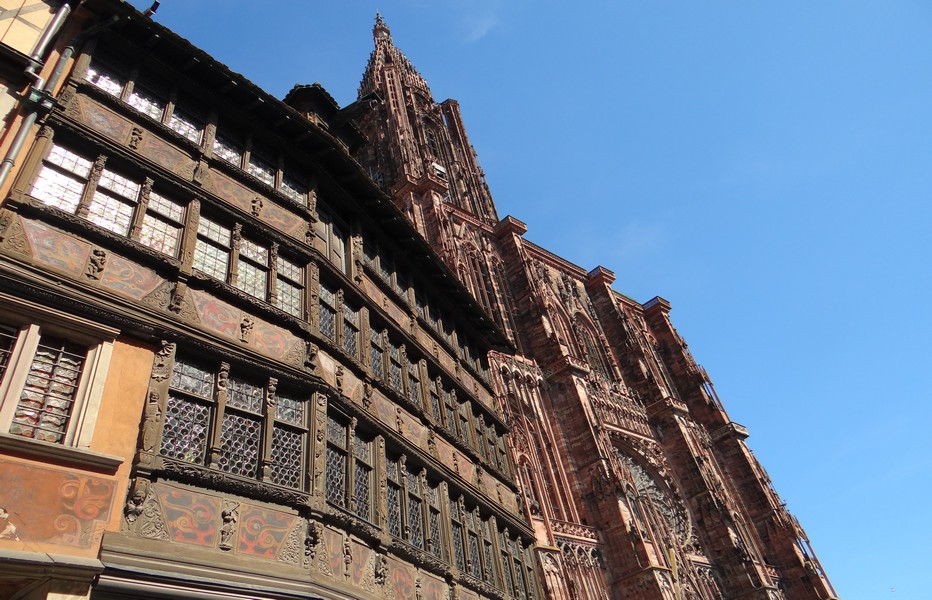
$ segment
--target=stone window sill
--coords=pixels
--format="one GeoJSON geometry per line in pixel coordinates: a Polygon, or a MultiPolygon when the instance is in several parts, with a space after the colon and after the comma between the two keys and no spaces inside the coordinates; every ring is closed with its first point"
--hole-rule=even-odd
{"type": "Polygon", "coordinates": [[[115,473],[118,468],[123,462],[122,458],[88,450],[35,440],[15,435],[5,434],[0,434],[0,451],[32,459],[44,460],[65,466],[83,469],[111,475],[115,473]]]}

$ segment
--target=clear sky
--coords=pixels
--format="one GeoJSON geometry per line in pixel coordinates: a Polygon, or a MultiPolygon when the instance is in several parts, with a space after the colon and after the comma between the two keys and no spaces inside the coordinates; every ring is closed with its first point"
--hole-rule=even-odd
{"type": "MultiPolygon", "coordinates": [[[[840,596],[847,600],[928,600],[932,494],[932,374],[929,243],[932,232],[932,5],[928,0],[707,0],[702,2],[655,0],[556,2],[548,0],[389,0],[315,1],[163,0],[154,18],[279,98],[297,83],[321,82],[342,106],[352,101],[372,45],[371,29],[376,11],[381,11],[400,47],[428,81],[436,100],[456,98],[502,217],[511,214],[529,224],[527,238],[588,269],[602,265],[617,273],[616,289],[643,302],[658,294],[672,302],[674,322],[712,378],[732,418],[750,429],[749,443],[806,530],[840,596]]],[[[132,0],[142,10],[149,0],[132,0]]]]}

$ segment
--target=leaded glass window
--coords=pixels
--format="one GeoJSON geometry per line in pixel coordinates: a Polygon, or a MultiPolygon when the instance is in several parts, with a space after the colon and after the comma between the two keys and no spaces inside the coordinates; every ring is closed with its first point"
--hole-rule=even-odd
{"type": "Polygon", "coordinates": [[[449,506],[451,521],[452,544],[455,564],[461,572],[466,572],[466,563],[463,539],[463,526],[460,514],[459,503],[451,499],[449,506]]]}
{"type": "Polygon", "coordinates": [[[250,156],[247,171],[251,174],[270,187],[274,187],[275,183],[275,177],[276,169],[271,162],[259,156],[254,151],[250,156]]]}
{"type": "Polygon", "coordinates": [[[280,187],[280,191],[289,198],[303,205],[307,205],[307,186],[295,178],[290,176],[287,173],[283,175],[280,187]]]}
{"type": "Polygon", "coordinates": [[[244,237],[240,245],[236,279],[235,283],[236,287],[254,297],[265,300],[268,294],[269,256],[269,249],[244,237]]]}
{"type": "Polygon", "coordinates": [[[282,310],[300,319],[303,315],[304,269],[296,263],[279,256],[277,263],[277,284],[275,305],[282,310]]]}
{"type": "Polygon", "coordinates": [[[402,352],[401,347],[389,342],[389,382],[392,388],[400,394],[404,394],[404,383],[402,377],[402,352]]]}
{"type": "Polygon", "coordinates": [[[321,281],[319,292],[319,326],[321,334],[334,342],[336,339],[336,317],[337,313],[336,292],[321,281]]]}
{"type": "Polygon", "coordinates": [[[359,346],[359,311],[348,304],[344,302],[343,309],[343,337],[342,342],[344,351],[349,355],[355,358],[358,356],[359,346]]]}
{"type": "Polygon", "coordinates": [[[127,100],[128,104],[141,113],[157,121],[161,121],[164,110],[166,106],[166,102],[153,92],[141,86],[137,83],[134,87],[127,100]]]}
{"type": "Polygon", "coordinates": [[[420,478],[409,465],[406,469],[407,499],[407,538],[410,543],[415,546],[423,549],[425,544],[424,535],[424,522],[423,503],[421,495],[420,482],[420,478]]]}
{"type": "Polygon", "coordinates": [[[201,216],[198,222],[197,237],[194,256],[194,267],[208,275],[222,281],[226,281],[230,260],[232,237],[232,229],[201,216]]]}
{"type": "Polygon", "coordinates": [[[60,146],[53,145],[42,167],[30,193],[45,204],[72,213],[76,211],[81,200],[85,185],[93,165],[92,161],[60,146]]]}
{"type": "Polygon", "coordinates": [[[94,61],[88,68],[85,78],[94,86],[112,96],[118,98],[121,96],[123,88],[125,84],[125,79],[108,68],[102,65],[98,61],[94,61]]]}
{"type": "MultiPolygon", "coordinates": [[[[98,166],[96,175],[92,175],[93,161],[59,145],[53,145],[39,172],[30,194],[45,204],[82,217],[99,227],[135,240],[155,250],[173,256],[177,255],[185,209],[184,205],[144,185],[141,180],[126,176],[114,170],[98,166]]],[[[101,164],[105,157],[99,157],[101,164]]]]}
{"type": "Polygon", "coordinates": [[[428,482],[424,490],[424,494],[428,509],[428,548],[431,553],[438,558],[443,558],[443,547],[440,523],[439,484],[428,482]]]}
{"type": "Polygon", "coordinates": [[[481,521],[481,525],[483,548],[483,562],[484,560],[483,577],[484,581],[493,584],[497,583],[495,579],[493,564],[494,551],[492,543],[492,533],[493,529],[490,517],[481,521]]]}
{"type": "Polygon", "coordinates": [[[52,443],[62,443],[67,432],[86,355],[88,350],[63,339],[42,335],[28,371],[24,388],[13,417],[9,433],[52,443]]]}
{"type": "Polygon", "coordinates": [[[150,248],[171,256],[177,255],[179,242],[183,226],[185,207],[181,204],[153,191],[149,195],[147,211],[143,218],[140,232],[139,241],[150,248]]]}
{"type": "Polygon", "coordinates": [[[452,435],[456,435],[456,428],[457,422],[456,413],[456,409],[454,408],[455,398],[450,390],[444,390],[445,425],[447,429],[452,435]]]}
{"type": "Polygon", "coordinates": [[[370,365],[373,376],[380,381],[384,378],[384,348],[383,335],[374,328],[370,328],[370,365]]]}
{"type": "Polygon", "coordinates": [[[396,538],[402,538],[403,532],[402,528],[401,495],[401,489],[400,476],[401,468],[397,459],[388,458],[387,463],[387,512],[389,533],[396,538]]]}
{"type": "Polygon", "coordinates": [[[363,519],[371,520],[372,496],[373,492],[372,479],[373,465],[372,450],[372,441],[355,432],[353,442],[353,455],[354,459],[353,470],[354,475],[353,484],[353,495],[355,502],[355,513],[363,519]]]}
{"type": "Polygon", "coordinates": [[[421,397],[420,374],[419,366],[417,361],[408,361],[407,386],[407,393],[409,402],[416,406],[421,406],[421,397]]]}
{"type": "Polygon", "coordinates": [[[228,137],[219,134],[214,138],[213,149],[214,155],[232,165],[241,168],[243,152],[243,147],[239,144],[228,137]]]}
{"type": "Polygon", "coordinates": [[[270,482],[301,490],[306,485],[305,468],[308,452],[308,403],[306,398],[290,391],[278,392],[273,403],[265,399],[277,389],[277,379],[253,379],[226,364],[211,365],[184,357],[176,357],[173,367],[161,438],[160,454],[168,458],[199,464],[207,464],[234,475],[253,478],[260,477],[260,465],[268,465],[270,482]],[[267,450],[264,442],[266,434],[271,437],[267,450]],[[214,433],[214,423],[219,424],[219,432],[214,433]],[[211,457],[207,451],[212,447],[216,449],[211,457]]]}
{"type": "Polygon", "coordinates": [[[505,589],[506,593],[513,594],[515,589],[510,556],[510,551],[511,543],[507,531],[502,532],[500,540],[501,550],[502,571],[504,575],[506,588],[505,589]]]}
{"type": "Polygon", "coordinates": [[[430,380],[429,390],[431,409],[434,418],[437,423],[442,423],[443,419],[443,415],[440,403],[441,385],[439,379],[430,380]]]}
{"type": "Polygon", "coordinates": [[[343,508],[347,506],[347,467],[348,463],[347,440],[347,425],[328,414],[327,422],[326,473],[326,497],[329,502],[343,508]]]}
{"type": "Polygon", "coordinates": [[[204,126],[202,121],[187,112],[176,107],[169,118],[168,125],[171,129],[195,144],[200,144],[203,132],[204,126]]]}
{"type": "Polygon", "coordinates": [[[462,442],[467,445],[472,446],[470,438],[470,420],[472,416],[469,401],[464,401],[460,406],[458,411],[459,421],[459,436],[462,442]]]}
{"type": "Polygon", "coordinates": [[[161,455],[187,462],[200,463],[204,462],[207,445],[211,411],[214,401],[214,373],[212,369],[196,363],[177,358],[174,363],[163,427],[160,452],[161,455]]]}
{"type": "Polygon", "coordinates": [[[303,489],[306,458],[308,403],[307,399],[295,394],[278,391],[276,395],[275,410],[275,421],[272,433],[271,464],[271,479],[273,483],[297,489],[303,489]]]}

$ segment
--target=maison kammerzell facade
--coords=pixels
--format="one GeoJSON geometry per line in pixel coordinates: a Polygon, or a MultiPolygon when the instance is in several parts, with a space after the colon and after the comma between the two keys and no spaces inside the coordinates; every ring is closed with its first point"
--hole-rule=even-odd
{"type": "Polygon", "coordinates": [[[670,323],[670,303],[659,297],[642,304],[614,290],[610,269],[582,269],[530,242],[520,219],[499,216],[454,100],[436,103],[425,80],[397,47],[380,16],[356,103],[341,108],[319,84],[296,86],[280,101],[123,2],[31,0],[2,8],[0,213],[0,599],[236,598],[473,600],[716,599],[828,599],[836,596],[799,523],[788,513],[744,440],[748,431],[729,419],[707,375],[670,323]]]}

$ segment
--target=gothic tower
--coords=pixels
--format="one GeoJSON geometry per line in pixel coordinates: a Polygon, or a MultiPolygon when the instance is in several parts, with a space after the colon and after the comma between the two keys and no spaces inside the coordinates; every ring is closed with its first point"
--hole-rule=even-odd
{"type": "Polygon", "coordinates": [[[798,523],[786,510],[745,441],[747,430],[729,419],[705,371],[694,360],[669,320],[670,304],[658,297],[642,305],[613,289],[614,274],[602,267],[587,271],[524,239],[527,227],[515,217],[499,218],[455,100],[436,103],[424,78],[394,44],[388,27],[379,15],[373,30],[375,46],[363,76],[359,96],[375,95],[382,101],[357,121],[367,140],[356,156],[510,338],[515,351],[489,355],[500,406],[512,432],[512,457],[521,481],[525,512],[537,535],[538,566],[547,599],[680,599],[684,598],[827,599],[836,596],[798,523]]]}

